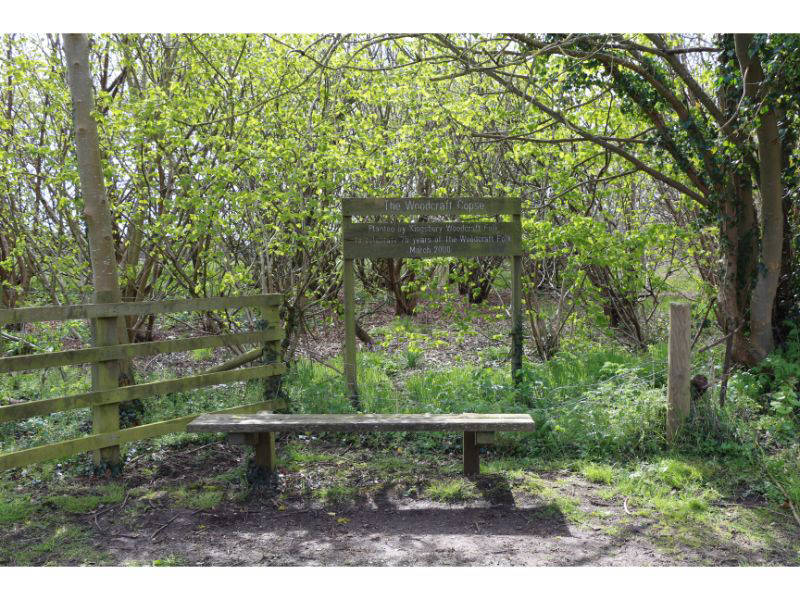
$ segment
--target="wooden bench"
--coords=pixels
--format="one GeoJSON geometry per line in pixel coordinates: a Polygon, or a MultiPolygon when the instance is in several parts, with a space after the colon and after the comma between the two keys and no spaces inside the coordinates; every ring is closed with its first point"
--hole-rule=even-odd
{"type": "Polygon", "coordinates": [[[232,443],[253,445],[255,449],[255,464],[269,472],[274,472],[276,467],[275,450],[275,432],[300,432],[411,431],[463,431],[463,450],[464,474],[470,476],[479,474],[479,446],[491,443],[495,431],[533,431],[534,423],[529,414],[477,414],[473,413],[457,414],[276,414],[262,412],[254,415],[212,414],[202,415],[190,422],[187,427],[188,432],[225,432],[232,443]]]}

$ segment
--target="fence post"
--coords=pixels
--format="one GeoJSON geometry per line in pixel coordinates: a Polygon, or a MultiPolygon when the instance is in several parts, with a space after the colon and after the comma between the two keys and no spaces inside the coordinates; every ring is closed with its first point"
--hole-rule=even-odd
{"type": "Polygon", "coordinates": [[[670,303],[670,320],[668,370],[668,399],[666,432],[668,441],[673,441],[676,434],[688,415],[690,408],[690,305],[686,304],[670,303]]]}
{"type": "MultiPolygon", "coordinates": [[[[118,360],[97,361],[92,367],[92,391],[105,391],[114,389],[119,386],[119,377],[120,369],[118,360]]],[[[120,416],[119,403],[92,406],[92,422],[93,434],[106,433],[118,431],[120,427],[120,416]]],[[[113,346],[119,344],[118,329],[118,317],[95,318],[94,325],[95,331],[94,346],[113,346]]],[[[121,457],[119,444],[102,448],[94,452],[94,463],[98,469],[110,469],[113,474],[118,474],[121,468],[121,457]]],[[[97,293],[97,303],[109,302],[112,300],[104,298],[104,294],[97,293]]]]}
{"type": "MultiPolygon", "coordinates": [[[[260,471],[259,476],[269,475],[274,472],[276,467],[275,438],[275,432],[267,432],[258,434],[254,450],[255,468],[260,471]]],[[[281,394],[282,375],[263,378],[263,402],[275,402],[281,394]]],[[[281,361],[282,356],[281,339],[271,341],[265,341],[262,347],[262,364],[269,364],[281,361]]],[[[267,329],[271,326],[280,327],[279,307],[266,305],[261,308],[262,319],[259,324],[260,328],[267,329]]]]}
{"type": "MultiPolygon", "coordinates": [[[[281,340],[264,341],[262,348],[262,364],[268,364],[281,362],[282,355],[281,340]]],[[[273,401],[277,399],[281,392],[282,378],[281,374],[276,376],[268,377],[263,380],[264,384],[263,389],[263,398],[265,402],[273,401]]],[[[271,306],[265,304],[261,309],[261,320],[258,326],[262,329],[267,329],[273,326],[280,327],[279,307],[271,306]]]]}

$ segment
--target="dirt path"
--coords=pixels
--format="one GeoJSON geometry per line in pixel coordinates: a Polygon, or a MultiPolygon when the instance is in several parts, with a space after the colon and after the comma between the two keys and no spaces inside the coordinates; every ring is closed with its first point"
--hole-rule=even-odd
{"type": "Polygon", "coordinates": [[[283,514],[274,510],[240,511],[222,509],[196,514],[184,510],[170,526],[170,530],[152,541],[145,531],[137,538],[115,537],[97,542],[107,545],[118,564],[143,563],[178,556],[180,564],[291,566],[357,565],[368,566],[477,565],[535,566],[548,565],[665,565],[679,562],[664,556],[651,544],[635,536],[642,526],[634,525],[629,528],[629,537],[621,539],[569,525],[562,517],[541,504],[525,503],[519,506],[446,506],[420,501],[384,508],[339,512],[316,510],[283,514]],[[336,520],[349,519],[345,525],[336,520]]]}
{"type": "Polygon", "coordinates": [[[670,520],[630,498],[617,497],[606,485],[591,483],[572,470],[535,471],[487,461],[483,475],[471,481],[459,476],[459,457],[454,454],[434,459],[398,457],[388,451],[306,441],[285,447],[278,481],[272,486],[251,486],[246,480],[245,451],[216,443],[165,450],[129,466],[113,501],[80,513],[54,510],[55,494],[78,501],[99,490],[104,482],[86,477],[25,488],[32,493],[33,512],[27,520],[0,528],[1,564],[230,565],[281,566],[363,565],[388,566],[467,565],[538,566],[624,565],[629,566],[702,565],[800,565],[800,531],[784,516],[761,506],[721,501],[697,518],[670,520]]]}
{"type": "MultiPolygon", "coordinates": [[[[210,509],[182,508],[156,500],[124,522],[109,512],[104,534],[94,537],[98,548],[110,553],[115,564],[152,564],[157,560],[189,565],[380,565],[391,566],[456,565],[555,566],[606,565],[648,566],[681,565],[798,564],[800,560],[800,532],[788,520],[772,519],[762,508],[722,503],[714,508],[716,519],[671,523],[623,498],[607,498],[603,488],[570,471],[529,473],[521,471],[487,473],[470,482],[457,474],[460,466],[456,456],[426,463],[400,461],[372,451],[311,444],[302,448],[326,451],[322,454],[299,454],[302,467],[287,461],[275,488],[241,487],[238,502],[224,501],[210,509]],[[459,494],[474,495],[461,501],[435,502],[423,492],[436,481],[444,481],[459,494]],[[736,526],[737,522],[752,517],[751,510],[764,517],[757,523],[765,535],[759,538],[736,526]]],[[[187,463],[168,479],[206,481],[220,481],[196,462],[187,463]]],[[[215,454],[216,467],[242,469],[243,457],[215,454]]],[[[177,484],[163,480],[153,487],[164,489],[177,484]]]]}

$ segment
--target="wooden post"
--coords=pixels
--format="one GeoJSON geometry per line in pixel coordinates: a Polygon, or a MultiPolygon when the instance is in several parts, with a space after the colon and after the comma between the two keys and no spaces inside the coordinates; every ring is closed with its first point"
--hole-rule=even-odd
{"type": "MultiPolygon", "coordinates": [[[[344,299],[345,340],[344,355],[344,368],[350,401],[356,409],[360,409],[357,381],[355,321],[354,290],[354,270],[352,258],[344,258],[343,271],[344,299]]],[[[352,223],[352,217],[348,215],[343,215],[343,226],[352,223]]]]}
{"type": "MultiPolygon", "coordinates": [[[[92,391],[106,391],[119,387],[119,361],[115,360],[97,361],[92,370],[92,391]]],[[[119,403],[92,406],[92,426],[94,434],[114,432],[119,430],[120,420],[119,403]]],[[[114,346],[118,344],[117,317],[97,318],[94,323],[95,329],[95,346],[114,346]]],[[[99,449],[94,452],[94,464],[101,469],[109,468],[115,476],[121,468],[120,445],[115,445],[99,449]]],[[[96,296],[98,302],[108,302],[100,291],[96,296]]]]}
{"type": "Polygon", "coordinates": [[[263,469],[268,474],[274,473],[276,469],[275,432],[257,433],[257,442],[254,447],[255,455],[255,464],[258,469],[263,469]]]}
{"type": "Polygon", "coordinates": [[[670,320],[668,373],[668,404],[666,429],[667,439],[671,442],[688,415],[690,407],[690,306],[686,304],[671,303],[670,308],[670,320]]]}
{"type": "MultiPolygon", "coordinates": [[[[265,469],[269,473],[275,472],[275,432],[266,432],[258,435],[257,442],[254,447],[255,453],[255,463],[257,468],[265,469]]],[[[270,403],[270,408],[281,395],[282,375],[268,377],[263,379],[263,398],[265,403],[270,403]]],[[[274,363],[282,362],[282,355],[281,340],[265,341],[262,348],[262,364],[266,365],[274,363]]],[[[268,329],[271,325],[280,326],[280,318],[275,318],[275,314],[279,311],[279,307],[264,305],[262,309],[262,319],[259,325],[264,329],[268,329]]]]}
{"type": "MultiPolygon", "coordinates": [[[[523,334],[521,300],[521,255],[516,254],[512,256],[512,346],[511,350],[512,360],[512,379],[515,385],[519,384],[521,380],[521,374],[523,351],[523,334]]],[[[516,227],[521,228],[521,214],[513,214],[513,222],[516,227]]]]}
{"type": "MultiPolygon", "coordinates": [[[[282,355],[281,340],[265,341],[262,347],[262,364],[269,364],[282,362],[282,355]]],[[[263,396],[265,402],[273,402],[278,398],[281,392],[282,376],[278,375],[276,376],[268,377],[263,380],[264,385],[263,396]]],[[[261,319],[257,326],[264,331],[272,326],[280,327],[280,318],[274,317],[279,310],[279,307],[264,305],[261,309],[261,319]]]]}
{"type": "Polygon", "coordinates": [[[477,443],[477,432],[473,431],[464,431],[463,436],[463,467],[465,476],[475,476],[479,474],[479,447],[477,443]]]}

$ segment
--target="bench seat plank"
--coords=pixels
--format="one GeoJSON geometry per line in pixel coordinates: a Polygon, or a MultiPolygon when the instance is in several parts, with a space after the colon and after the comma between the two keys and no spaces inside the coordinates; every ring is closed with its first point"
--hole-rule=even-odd
{"type": "Polygon", "coordinates": [[[200,416],[187,425],[188,432],[309,432],[336,431],[341,432],[364,431],[531,431],[535,428],[530,414],[487,414],[463,413],[461,414],[260,414],[252,415],[208,414],[200,416]]]}

